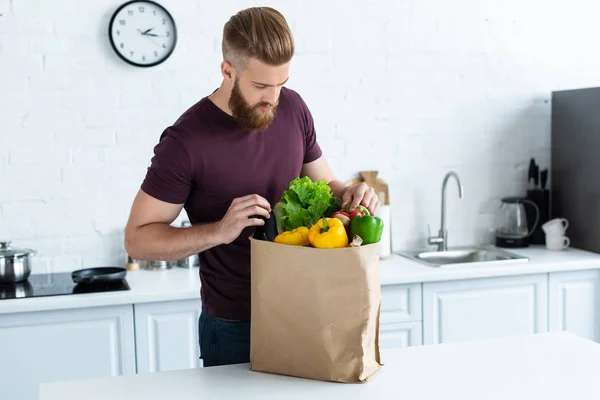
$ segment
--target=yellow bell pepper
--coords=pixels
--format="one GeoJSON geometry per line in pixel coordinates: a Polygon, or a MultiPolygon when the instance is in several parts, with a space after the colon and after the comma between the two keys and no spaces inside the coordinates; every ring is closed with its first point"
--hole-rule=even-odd
{"type": "Polygon", "coordinates": [[[276,243],[293,245],[297,245],[301,246],[309,244],[309,238],[308,240],[309,230],[307,227],[302,226],[295,229],[288,231],[283,232],[275,237],[274,240],[276,243]]]}
{"type": "Polygon", "coordinates": [[[312,246],[319,248],[338,248],[347,247],[349,243],[345,227],[342,221],[337,218],[322,218],[309,229],[309,240],[312,246]]]}

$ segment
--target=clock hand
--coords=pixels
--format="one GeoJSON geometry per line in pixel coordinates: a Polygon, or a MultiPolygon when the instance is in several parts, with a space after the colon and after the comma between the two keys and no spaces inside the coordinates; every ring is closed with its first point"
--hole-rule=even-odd
{"type": "MultiPolygon", "coordinates": [[[[160,44],[158,43],[153,39],[151,38],[153,37],[148,37],[148,39],[152,41],[156,46],[160,47],[160,44]]],[[[148,36],[147,34],[146,36],[148,36]]]]}
{"type": "Polygon", "coordinates": [[[148,29],[141,34],[148,35],[150,31],[154,29],[154,27],[153,27],[149,29],[148,29]]]}

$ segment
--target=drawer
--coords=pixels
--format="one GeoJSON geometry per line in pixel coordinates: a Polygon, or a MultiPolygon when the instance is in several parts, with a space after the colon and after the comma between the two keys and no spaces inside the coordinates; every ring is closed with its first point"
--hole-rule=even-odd
{"type": "Polygon", "coordinates": [[[385,314],[385,320],[391,322],[413,322],[422,320],[422,286],[419,282],[418,284],[396,285],[388,285],[382,286],[382,304],[381,308],[382,318],[385,314]]]}

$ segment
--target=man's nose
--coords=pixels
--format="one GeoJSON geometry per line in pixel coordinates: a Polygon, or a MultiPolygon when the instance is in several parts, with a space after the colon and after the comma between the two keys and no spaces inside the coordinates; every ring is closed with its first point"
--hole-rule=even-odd
{"type": "Polygon", "coordinates": [[[280,92],[281,89],[278,87],[273,87],[268,89],[263,98],[263,101],[272,105],[276,105],[280,92]]]}

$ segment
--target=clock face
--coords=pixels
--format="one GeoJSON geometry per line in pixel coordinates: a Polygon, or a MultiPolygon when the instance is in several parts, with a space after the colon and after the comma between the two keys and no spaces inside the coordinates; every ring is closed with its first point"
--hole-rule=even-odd
{"type": "Polygon", "coordinates": [[[160,5],[152,1],[146,0],[134,0],[123,4],[115,12],[109,24],[109,37],[114,50],[120,58],[132,65],[146,67],[157,65],[165,61],[171,54],[175,47],[177,39],[176,25],[170,13],[160,5]]]}

